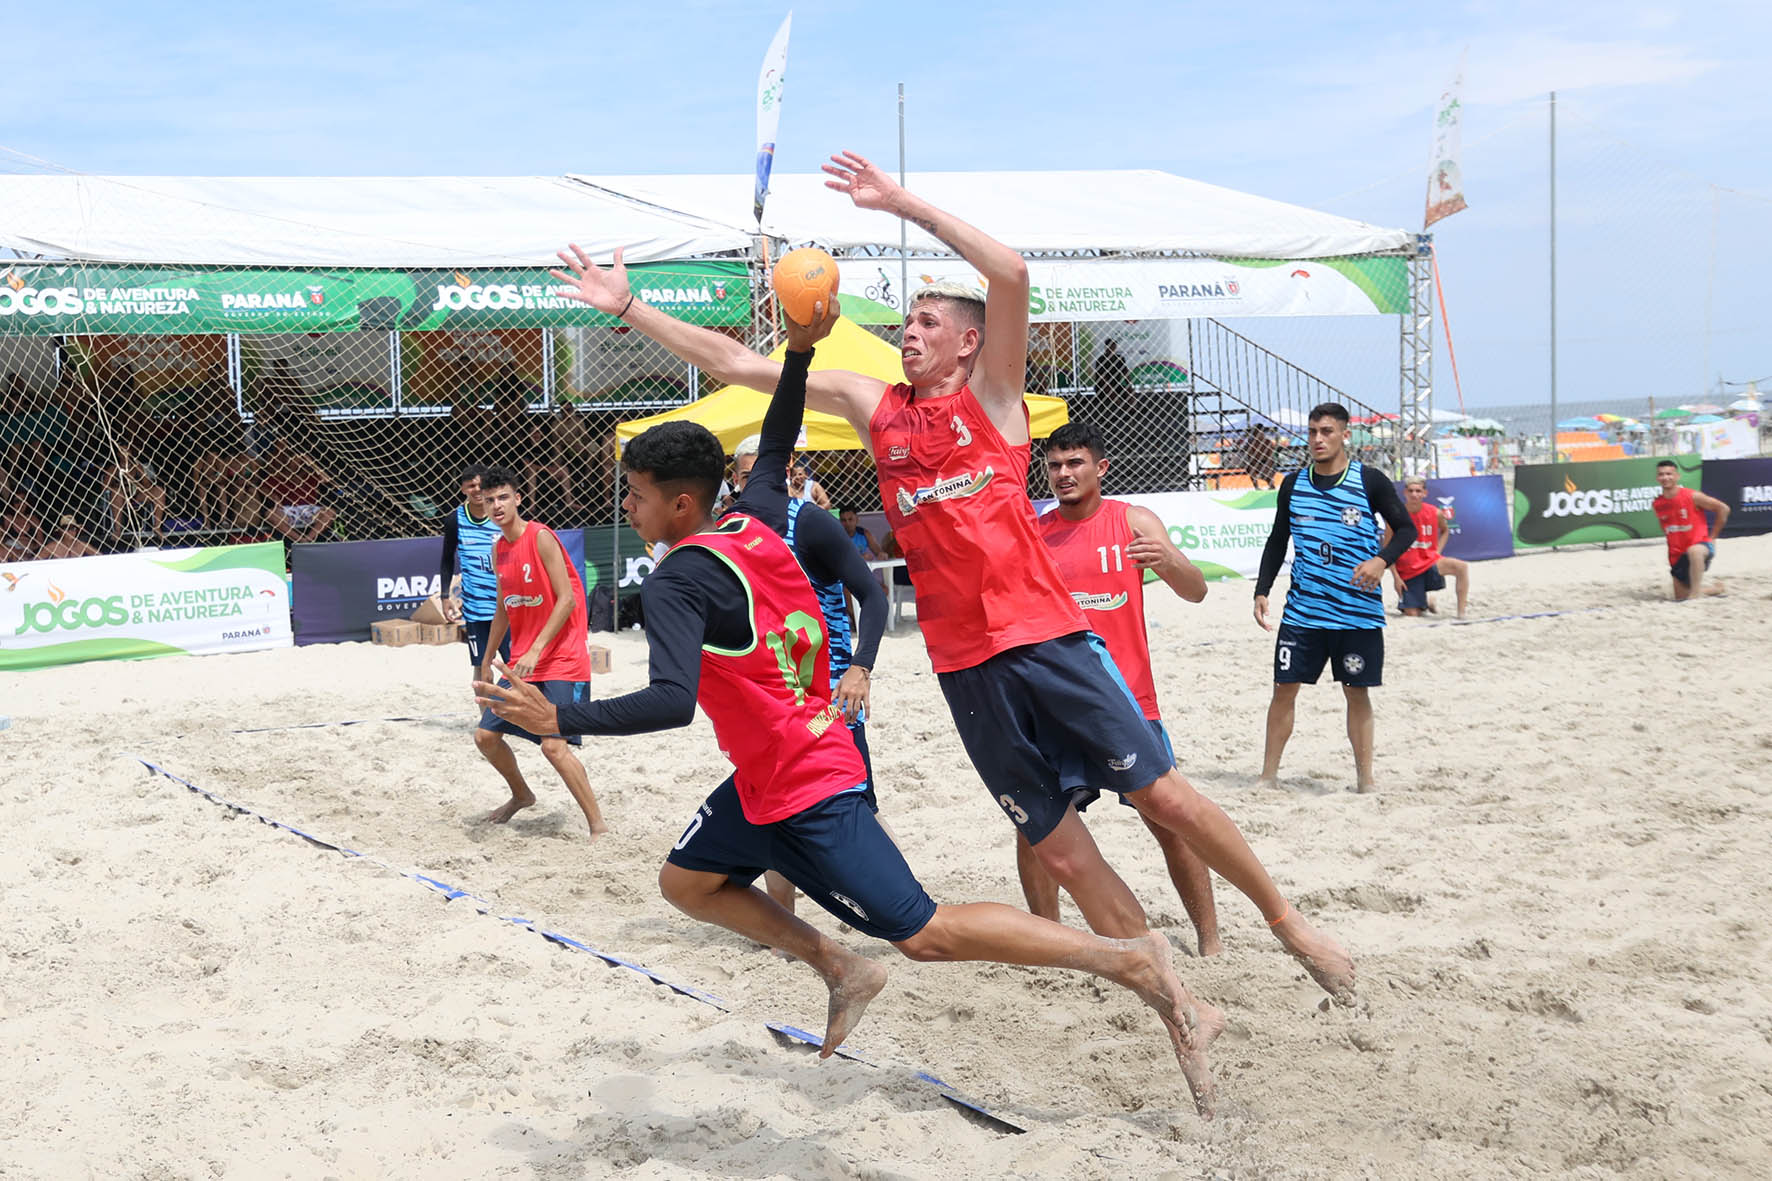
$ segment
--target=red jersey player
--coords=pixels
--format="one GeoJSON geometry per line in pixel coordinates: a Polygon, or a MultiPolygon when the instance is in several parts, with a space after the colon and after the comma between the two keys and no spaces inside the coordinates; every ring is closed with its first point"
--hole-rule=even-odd
{"type": "MultiPolygon", "coordinates": [[[[1434,608],[1427,594],[1445,588],[1444,574],[1453,576],[1456,590],[1457,618],[1464,619],[1467,609],[1471,567],[1466,561],[1444,555],[1446,526],[1450,518],[1443,509],[1427,503],[1427,486],[1425,477],[1412,476],[1404,481],[1404,506],[1416,525],[1417,538],[1399,558],[1393,569],[1393,578],[1403,615],[1414,617],[1434,608]]],[[[1389,543],[1393,534],[1387,523],[1383,543],[1389,543]]]]}
{"type": "MultiPolygon", "coordinates": [[[[1039,529],[1064,582],[1147,721],[1163,748],[1173,750],[1159,711],[1146,632],[1143,587],[1146,571],[1153,572],[1180,597],[1197,604],[1207,596],[1205,576],[1172,544],[1163,525],[1150,509],[1102,497],[1101,480],[1109,468],[1104,437],[1095,426],[1073,421],[1053,432],[1046,445],[1046,471],[1058,506],[1039,518],[1039,529]]],[[[1179,835],[1146,821],[1163,852],[1168,871],[1195,929],[1199,953],[1205,957],[1221,951],[1209,868],[1179,835]]],[[[1040,866],[1024,836],[1017,834],[1017,865],[1023,889],[1032,912],[1057,919],[1057,884],[1040,866]]],[[[1082,771],[1060,782],[1073,789],[1072,803],[1081,811],[1099,795],[1082,771]]]]}
{"type": "Polygon", "coordinates": [[[616,698],[557,707],[528,685],[477,685],[490,709],[525,726],[592,734],[630,734],[688,724],[699,702],[734,770],[693,815],[658,877],[663,895],[685,913],[789,953],[818,971],[830,994],[823,1057],[835,1050],[885,983],[885,969],[835,943],[750,884],[765,870],[776,870],[840,920],[922,961],[983,960],[1081,969],[1128,987],[1164,1018],[1200,1112],[1210,1114],[1212,1089],[1204,1047],[1223,1025],[1222,1013],[1193,999],[1173,974],[1168,944],[1159,934],[1120,940],[1091,935],[994,902],[939,906],[928,897],[865,799],[866,769],[832,694],[821,611],[806,576],[777,530],[787,526],[786,456],[769,450],[792,442],[802,410],[811,343],[829,330],[831,315],[814,328],[790,328],[790,351],[763,432],[765,451],[732,510],[715,522],[711,513],[726,464],[720,441],[698,424],[681,421],[656,426],[629,442],[621,458],[629,487],[623,506],[640,536],[672,547],[643,585],[652,678],[646,690],[616,698]],[[793,416],[785,433],[773,421],[784,412],[793,416]]]}
{"type": "MultiPolygon", "coordinates": [[[[1032,844],[1041,864],[1071,894],[1094,931],[1122,938],[1143,937],[1149,930],[1142,907],[1100,852],[1061,788],[1058,752],[1083,760],[1101,788],[1124,794],[1158,826],[1179,833],[1202,859],[1254,902],[1275,935],[1332,997],[1351,1003],[1355,972],[1348,953],[1291,907],[1230,818],[1176,771],[1135,705],[1119,692],[1087,641],[1087,627],[1037,533],[1025,486],[1031,439],[1023,392],[1028,348],[1028,266],[1014,250],[905,190],[877,165],[846,151],[826,164],[827,184],[863,209],[890,211],[951,248],[984,277],[989,294],[947,283],[924,288],[912,297],[900,345],[905,382],[893,385],[853,372],[826,369],[808,377],[807,406],[845,418],[870,446],[886,514],[917,590],[919,624],[963,744],[993,800],[1032,844]]],[[[618,318],[722,382],[760,389],[775,385],[781,366],[729,337],[676,319],[634,297],[619,250],[607,271],[574,247],[562,253],[564,293],[618,318]]]]}
{"type": "Polygon", "coordinates": [[[1725,592],[1722,584],[1705,578],[1715,557],[1714,537],[1721,534],[1730,513],[1730,507],[1718,498],[1681,486],[1678,466],[1671,459],[1658,462],[1656,476],[1660,491],[1651,503],[1666,537],[1675,601],[1725,592]],[[1707,519],[1706,512],[1716,514],[1714,528],[1707,519]]]}
{"type": "MultiPolygon", "coordinates": [[[[502,535],[492,546],[499,598],[478,674],[480,680],[491,680],[490,665],[509,630],[513,670],[524,679],[532,678],[549,701],[567,703],[587,698],[591,674],[586,639],[588,631],[583,584],[552,529],[523,519],[517,477],[508,469],[493,467],[480,476],[482,503],[502,535]]],[[[593,838],[607,830],[583,764],[570,748],[581,740],[552,731],[530,732],[485,710],[475,734],[476,748],[503,775],[512,799],[485,818],[499,824],[536,801],[504,736],[512,735],[537,743],[583,811],[593,838]]]]}

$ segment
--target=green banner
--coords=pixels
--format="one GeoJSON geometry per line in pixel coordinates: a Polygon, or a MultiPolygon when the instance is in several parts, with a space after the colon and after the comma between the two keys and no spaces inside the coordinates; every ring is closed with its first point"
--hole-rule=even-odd
{"type": "MultiPolygon", "coordinates": [[[[1661,536],[1661,530],[1651,503],[1659,491],[1656,479],[1657,458],[1644,457],[1609,461],[1525,465],[1514,469],[1514,529],[1518,544],[1530,546],[1569,545],[1661,536]]],[[[1678,467],[1681,484],[1696,489],[1700,487],[1701,458],[1694,454],[1671,457],[1678,467]]]]}
{"type": "MultiPolygon", "coordinates": [[[[283,333],[612,326],[619,322],[557,292],[560,285],[545,269],[435,270],[294,270],[15,264],[0,275],[0,335],[283,333]]],[[[748,271],[743,261],[663,262],[629,269],[630,286],[638,297],[688,322],[712,326],[747,326],[751,313],[748,271]]]]}

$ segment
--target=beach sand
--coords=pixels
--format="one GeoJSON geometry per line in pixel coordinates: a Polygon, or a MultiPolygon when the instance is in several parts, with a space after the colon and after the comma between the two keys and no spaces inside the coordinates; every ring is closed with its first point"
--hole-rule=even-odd
{"type": "MultiPolygon", "coordinates": [[[[0,807],[0,1177],[628,1177],[1763,1176],[1772,1170],[1772,983],[1766,850],[1771,843],[1772,537],[1722,545],[1723,599],[1672,605],[1658,547],[1538,554],[1476,565],[1473,617],[1562,614],[1468,625],[1393,619],[1377,709],[1380,794],[1354,795],[1340,695],[1328,682],[1304,691],[1280,790],[1256,790],[1273,640],[1251,622],[1247,584],[1218,584],[1200,607],[1148,590],[1159,691],[1183,769],[1230,812],[1294,903],[1356,953],[1361,1006],[1331,1009],[1238,893],[1218,882],[1226,953],[1202,962],[1154,843],[1127,809],[1100,805],[1089,814],[1099,841],[1176,947],[1177,971],[1231,1020],[1215,1049],[1220,1115],[1199,1121],[1154,1016],[1112,986],[1056,970],[912,963],[857,934],[837,935],[892,972],[849,1046],[874,1062],[826,1061],[777,1040],[766,1021],[822,1030],[824,991],[809,970],[677,914],[657,896],[656,869],[701,799],[727,772],[707,725],[583,748],[612,835],[588,844],[581,814],[534,749],[519,751],[541,803],[501,829],[472,823],[504,794],[473,748],[464,649],[338,645],[235,656],[84,665],[9,676],[0,696],[6,788],[0,807]],[[386,867],[414,868],[518,915],[724,998],[726,1013],[427,889],[386,867]],[[352,859],[223,808],[140,765],[139,755],[266,816],[368,855],[352,859]],[[915,1072],[928,1071],[1028,1130],[1017,1136],[964,1116],[915,1072]],[[241,729],[400,715],[424,720],[234,734],[241,729]]],[[[1009,826],[969,769],[915,631],[900,630],[882,647],[870,731],[885,815],[936,900],[1018,900],[1009,826]]],[[[644,639],[622,634],[600,697],[644,683],[644,639]]]]}

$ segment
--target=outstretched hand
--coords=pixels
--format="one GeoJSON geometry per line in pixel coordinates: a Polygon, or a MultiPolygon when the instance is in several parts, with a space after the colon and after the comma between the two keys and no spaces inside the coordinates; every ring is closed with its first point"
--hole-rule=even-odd
{"type": "Polygon", "coordinates": [[[560,733],[557,709],[536,687],[515,674],[505,662],[494,657],[492,664],[510,682],[506,687],[487,680],[475,681],[474,686],[477,702],[503,720],[514,723],[530,733],[538,735],[551,735],[560,733]]]}
{"type": "Polygon", "coordinates": [[[840,303],[833,295],[828,306],[822,300],[814,302],[814,315],[811,325],[800,325],[791,315],[783,314],[788,350],[805,353],[830,334],[840,316],[840,303]]]}
{"type": "Polygon", "coordinates": [[[631,295],[624,259],[624,248],[616,248],[612,266],[607,269],[600,267],[576,244],[570,244],[567,251],[556,252],[567,269],[551,269],[550,274],[565,285],[557,293],[587,304],[598,311],[610,315],[619,315],[628,304],[631,295]]]}
{"type": "Polygon", "coordinates": [[[823,164],[823,170],[833,178],[825,182],[828,188],[847,194],[858,208],[893,212],[893,202],[904,190],[882,169],[856,153],[844,151],[831,156],[829,163],[823,164]]]}

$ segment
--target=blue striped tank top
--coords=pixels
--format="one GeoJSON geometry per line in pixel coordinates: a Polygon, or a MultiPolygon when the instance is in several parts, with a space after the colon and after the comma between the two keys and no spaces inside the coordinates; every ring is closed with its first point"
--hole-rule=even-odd
{"type": "Polygon", "coordinates": [[[489,517],[478,520],[472,517],[464,504],[457,507],[455,515],[458,540],[457,552],[461,577],[462,613],[466,620],[481,622],[492,620],[496,612],[498,595],[497,578],[493,563],[493,546],[502,533],[489,517]]]}
{"type": "MultiPolygon", "coordinates": [[[[808,579],[817,598],[825,621],[830,658],[830,683],[833,690],[850,665],[853,649],[850,620],[847,609],[845,588],[840,581],[822,582],[812,579],[809,574],[808,579]]],[[[823,511],[808,501],[789,500],[785,541],[798,557],[797,531],[799,514],[804,510],[823,511]]]]}
{"type": "Polygon", "coordinates": [[[1296,474],[1290,497],[1290,526],[1294,550],[1282,622],[1293,627],[1312,629],[1373,629],[1385,626],[1382,592],[1361,590],[1350,581],[1355,566],[1380,553],[1381,525],[1365,492],[1362,464],[1352,460],[1338,482],[1326,490],[1315,486],[1308,466],[1296,474]]]}

